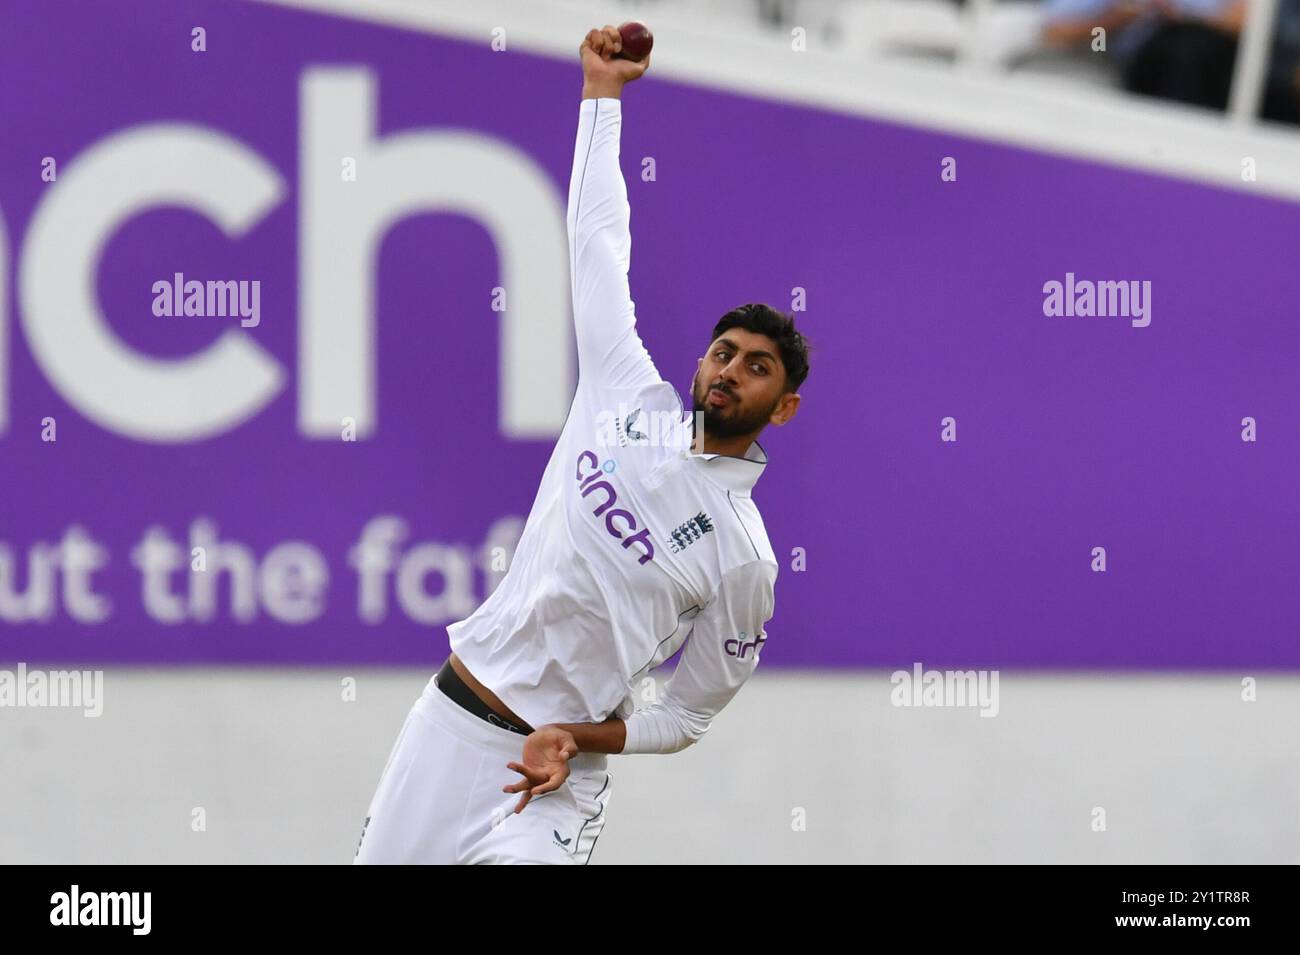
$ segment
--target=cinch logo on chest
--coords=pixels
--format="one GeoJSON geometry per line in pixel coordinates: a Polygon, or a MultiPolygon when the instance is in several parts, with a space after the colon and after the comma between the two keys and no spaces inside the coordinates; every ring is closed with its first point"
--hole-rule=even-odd
{"type": "Polygon", "coordinates": [[[648,529],[638,530],[638,522],[634,515],[625,509],[614,507],[617,502],[617,493],[610,481],[601,479],[603,474],[612,473],[613,460],[608,461],[609,469],[603,468],[596,454],[588,450],[580,453],[577,459],[575,475],[584,498],[598,490],[606,492],[605,500],[592,511],[596,517],[604,516],[606,530],[612,536],[622,541],[622,547],[627,548],[637,542],[645,548],[638,558],[639,564],[644,564],[654,558],[654,549],[648,529]],[[623,526],[620,530],[615,521],[621,521],[623,526]],[[584,464],[590,469],[584,473],[584,464]]]}

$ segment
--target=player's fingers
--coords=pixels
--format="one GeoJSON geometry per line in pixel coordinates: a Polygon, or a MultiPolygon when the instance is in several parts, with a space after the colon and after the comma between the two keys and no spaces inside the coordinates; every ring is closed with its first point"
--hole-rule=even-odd
{"type": "Polygon", "coordinates": [[[540,795],[558,788],[564,779],[565,774],[557,772],[547,781],[539,785],[534,786],[530,791],[532,795],[540,795]]]}
{"type": "Polygon", "coordinates": [[[603,31],[608,41],[611,53],[617,53],[621,51],[622,46],[621,35],[617,27],[608,24],[604,26],[603,31]]]}
{"type": "Polygon", "coordinates": [[[516,805],[513,811],[516,815],[521,812],[531,798],[531,793],[525,792],[520,800],[516,805]]]}
{"type": "Polygon", "coordinates": [[[510,768],[514,770],[531,783],[546,782],[547,778],[547,774],[545,769],[539,769],[524,763],[511,763],[510,768]]]}
{"type": "Polygon", "coordinates": [[[535,784],[546,780],[549,776],[542,770],[533,768],[521,763],[515,762],[509,762],[506,767],[526,777],[531,784],[535,784]]]}

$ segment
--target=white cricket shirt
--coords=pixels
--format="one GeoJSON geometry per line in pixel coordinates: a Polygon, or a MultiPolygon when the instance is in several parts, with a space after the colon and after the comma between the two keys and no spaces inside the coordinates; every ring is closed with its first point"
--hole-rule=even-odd
{"type": "Polygon", "coordinates": [[[756,441],[741,457],[691,452],[691,418],[674,386],[661,379],[636,330],[629,288],[630,210],[619,164],[621,101],[604,97],[581,101],[567,216],[579,380],[569,415],[552,453],[510,567],[496,589],[470,617],[447,627],[452,649],[477,678],[528,724],[605,721],[611,714],[627,720],[625,752],[675,752],[698,740],[754,670],[772,613],[778,567],[751,490],[766,466],[766,454],[756,441]],[[685,649],[658,702],[633,713],[642,677],[684,645],[685,649]]]}

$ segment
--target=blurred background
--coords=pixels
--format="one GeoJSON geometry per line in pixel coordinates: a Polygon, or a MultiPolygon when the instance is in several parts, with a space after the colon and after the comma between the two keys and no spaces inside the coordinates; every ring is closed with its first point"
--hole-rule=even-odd
{"type": "Polygon", "coordinates": [[[754,493],[782,568],[761,668],[700,743],[676,755],[611,757],[614,794],[594,862],[1287,863],[1300,861],[1300,494],[1300,339],[1294,239],[1300,232],[1300,2],[883,0],[446,3],[417,0],[0,0],[0,850],[0,863],[347,863],[403,717],[448,652],[445,626],[470,614],[502,578],[575,387],[564,214],[581,85],[577,46],[590,27],[640,18],[656,33],[651,73],[624,94],[622,157],[632,211],[632,287],[641,335],[663,376],[684,392],[716,318],[749,300],[792,311],[815,348],[798,418],[761,436],[771,460],[754,493]],[[1076,280],[1145,286],[1145,318],[1048,314],[1047,286],[1076,280]],[[948,670],[997,676],[994,705],[900,705],[900,675],[948,670]],[[33,686],[75,671],[100,689],[95,701],[42,706],[33,686]],[[209,282],[240,306],[213,310],[209,282]],[[208,293],[186,309],[187,281],[208,293]]]}

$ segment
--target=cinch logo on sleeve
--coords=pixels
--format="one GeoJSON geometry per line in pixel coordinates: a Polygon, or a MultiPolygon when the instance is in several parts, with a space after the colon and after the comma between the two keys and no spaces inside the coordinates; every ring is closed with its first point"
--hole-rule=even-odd
{"type": "Polygon", "coordinates": [[[612,474],[616,463],[610,458],[602,464],[594,452],[587,450],[580,453],[577,460],[575,475],[581,489],[581,496],[585,497],[598,490],[605,491],[606,498],[592,513],[598,517],[604,515],[606,531],[612,536],[622,541],[622,547],[627,548],[636,543],[642,544],[645,549],[638,559],[640,564],[644,564],[654,558],[654,548],[647,528],[638,530],[638,522],[634,515],[625,509],[613,507],[617,501],[617,493],[610,481],[601,479],[602,475],[612,474]],[[621,521],[623,526],[620,530],[615,521],[621,521]],[[584,471],[584,463],[589,470],[584,471]],[[635,532],[625,536],[625,532],[635,532]]]}
{"type": "Polygon", "coordinates": [[[738,638],[729,638],[724,643],[724,649],[727,655],[744,660],[752,652],[756,659],[762,643],[766,641],[766,636],[758,636],[753,640],[746,641],[746,634],[742,631],[738,638]]]}

